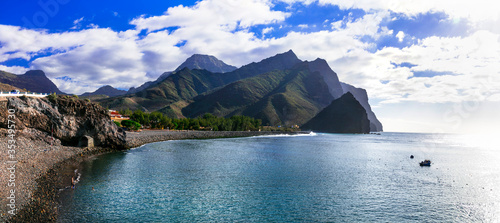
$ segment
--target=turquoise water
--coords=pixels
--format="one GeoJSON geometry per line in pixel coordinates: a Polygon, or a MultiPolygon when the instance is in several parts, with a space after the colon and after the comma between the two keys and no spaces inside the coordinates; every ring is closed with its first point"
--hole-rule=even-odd
{"type": "Polygon", "coordinates": [[[500,143],[494,143],[490,138],[473,136],[393,133],[382,133],[382,135],[352,135],[322,134],[201,140],[187,140],[153,143],[133,150],[102,155],[83,163],[81,169],[81,180],[75,189],[61,192],[60,222],[396,222],[498,222],[500,218],[500,143]],[[430,158],[434,164],[430,167],[419,167],[418,162],[430,158]]]}

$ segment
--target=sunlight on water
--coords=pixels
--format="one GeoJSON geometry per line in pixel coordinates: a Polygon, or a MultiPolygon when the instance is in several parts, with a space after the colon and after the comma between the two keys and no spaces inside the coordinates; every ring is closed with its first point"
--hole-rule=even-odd
{"type": "Polygon", "coordinates": [[[307,133],[293,134],[285,134],[269,135],[254,136],[252,137],[262,138],[266,138],[283,137],[292,137],[309,136],[315,136],[318,134],[311,131],[312,132],[305,134],[307,133]]]}
{"type": "Polygon", "coordinates": [[[470,134],[466,135],[460,135],[458,139],[466,145],[472,147],[477,147],[487,149],[493,149],[497,151],[498,152],[500,152],[500,133],[499,135],[489,134],[470,134]]]}

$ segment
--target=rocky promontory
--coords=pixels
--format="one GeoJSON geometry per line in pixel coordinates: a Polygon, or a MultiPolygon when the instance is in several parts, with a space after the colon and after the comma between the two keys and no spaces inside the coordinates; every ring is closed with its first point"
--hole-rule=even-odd
{"type": "Polygon", "coordinates": [[[331,133],[370,133],[370,122],[367,116],[367,112],[351,93],[347,92],[338,99],[334,100],[331,104],[324,109],[309,121],[301,127],[304,130],[308,130],[331,133]]]}
{"type": "Polygon", "coordinates": [[[107,109],[97,104],[75,98],[71,96],[58,96],[52,95],[45,98],[19,97],[9,97],[4,107],[0,112],[0,128],[8,128],[7,118],[9,114],[8,110],[13,108],[15,117],[11,120],[18,124],[14,125],[17,130],[34,129],[48,133],[56,139],[61,141],[62,145],[69,146],[78,146],[86,143],[91,137],[95,146],[105,147],[113,149],[126,149],[125,133],[118,128],[110,119],[107,109]]]}

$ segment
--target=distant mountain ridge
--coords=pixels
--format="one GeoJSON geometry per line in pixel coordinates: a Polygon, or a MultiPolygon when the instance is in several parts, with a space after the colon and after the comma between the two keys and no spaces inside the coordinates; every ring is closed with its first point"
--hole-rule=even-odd
{"type": "Polygon", "coordinates": [[[292,51],[277,55],[263,60],[257,63],[251,63],[231,72],[223,73],[214,73],[210,72],[205,69],[198,69],[192,70],[187,68],[174,72],[161,81],[150,86],[143,90],[134,93],[119,97],[101,100],[102,104],[111,108],[120,109],[130,108],[131,109],[141,109],[147,111],[154,111],[158,110],[166,114],[176,117],[185,117],[180,110],[191,102],[198,95],[233,82],[239,80],[255,76],[267,72],[275,70],[288,69],[300,61],[292,51]]]}
{"type": "Polygon", "coordinates": [[[229,72],[233,71],[237,69],[237,67],[230,65],[229,65],[218,59],[215,56],[198,54],[195,54],[190,57],[184,62],[174,71],[178,71],[184,68],[189,68],[190,70],[197,69],[204,69],[214,73],[222,73],[229,72]]]}
{"type": "Polygon", "coordinates": [[[133,87],[130,88],[127,92],[127,94],[133,94],[140,91],[144,90],[159,83],[168,77],[173,72],[164,72],[163,74],[158,77],[155,81],[150,81],[146,82],[138,87],[137,88],[133,87]]]}
{"type": "Polygon", "coordinates": [[[113,97],[123,95],[127,93],[127,91],[117,89],[109,85],[107,85],[101,87],[95,91],[93,92],[87,92],[80,95],[82,97],[86,97],[96,95],[105,95],[111,97],[113,97]]]}
{"type": "Polygon", "coordinates": [[[237,69],[235,66],[229,65],[218,59],[214,56],[210,55],[195,54],[190,57],[186,59],[183,63],[172,72],[165,72],[161,75],[154,81],[149,81],[136,88],[132,87],[128,90],[127,94],[133,94],[154,86],[158,84],[164,80],[170,75],[183,69],[184,68],[189,68],[190,70],[197,69],[204,69],[211,72],[218,73],[223,73],[233,71],[237,69]]]}
{"type": "Polygon", "coordinates": [[[51,80],[47,78],[44,72],[40,70],[31,70],[26,72],[26,73],[22,75],[18,75],[2,71],[0,71],[0,83],[10,85],[21,89],[25,89],[32,92],[41,93],[50,93],[65,94],[58,89],[58,88],[51,80]]]}
{"type": "MultiPolygon", "coordinates": [[[[146,111],[159,111],[171,117],[177,118],[184,117],[195,117],[208,113],[220,116],[229,117],[235,115],[244,115],[254,117],[262,120],[264,125],[281,125],[288,126],[297,125],[301,126],[314,118],[334,101],[344,96],[348,91],[352,97],[345,99],[349,105],[355,107],[354,111],[363,111],[368,120],[368,129],[372,131],[382,131],[382,126],[370,108],[366,91],[340,82],[338,76],[329,66],[325,60],[319,58],[313,61],[303,61],[298,58],[293,51],[288,51],[262,60],[245,65],[235,70],[223,73],[219,72],[212,72],[200,66],[191,69],[181,65],[178,70],[168,74],[149,85],[134,93],[106,99],[99,100],[103,105],[113,109],[140,109],[146,111]],[[352,102],[353,97],[357,104],[352,102]]],[[[362,114],[355,116],[362,118],[362,114]]],[[[364,132],[364,128],[360,128],[364,132]]]]}

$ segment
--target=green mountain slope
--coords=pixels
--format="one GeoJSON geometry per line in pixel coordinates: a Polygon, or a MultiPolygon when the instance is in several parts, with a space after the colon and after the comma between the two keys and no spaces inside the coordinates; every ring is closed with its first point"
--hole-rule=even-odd
{"type": "Polygon", "coordinates": [[[264,125],[289,125],[302,124],[311,118],[323,108],[331,102],[334,98],[328,93],[328,87],[319,72],[311,72],[310,67],[315,62],[303,62],[288,70],[277,70],[235,82],[224,87],[201,96],[197,97],[194,102],[182,110],[185,115],[189,117],[195,117],[208,112],[216,115],[229,117],[235,115],[245,115],[257,118],[262,120],[264,125]]]}
{"type": "MultiPolygon", "coordinates": [[[[331,69],[326,61],[319,58],[311,62],[299,60],[292,50],[255,63],[251,63],[233,71],[225,73],[214,73],[204,69],[194,69],[184,68],[170,74],[163,79],[135,93],[100,100],[102,105],[112,109],[140,109],[144,111],[159,111],[172,118],[189,117],[197,117],[207,113],[211,113],[217,116],[230,117],[236,115],[243,115],[261,119],[264,125],[301,126],[310,120],[337,99],[341,97],[344,90],[335,72],[331,69]]],[[[354,92],[354,100],[348,100],[346,111],[359,111],[351,108],[360,102],[366,117],[366,108],[371,111],[366,94],[357,94],[364,89],[353,89],[347,89],[354,92]]],[[[344,109],[340,106],[334,106],[338,111],[329,110],[331,114],[343,114],[344,109]]],[[[356,117],[363,118],[362,111],[360,115],[356,112],[356,117]]]]}
{"type": "Polygon", "coordinates": [[[292,51],[284,53],[265,59],[257,63],[252,63],[234,71],[225,73],[213,73],[206,70],[200,70],[196,69],[192,70],[185,68],[179,71],[173,73],[159,83],[145,89],[134,94],[100,100],[99,102],[106,107],[119,110],[128,108],[133,109],[139,109],[147,111],[154,111],[158,110],[167,114],[175,114],[178,118],[183,116],[180,110],[185,105],[192,101],[193,98],[200,94],[239,80],[255,76],[270,71],[288,69],[301,62],[292,51]]]}

